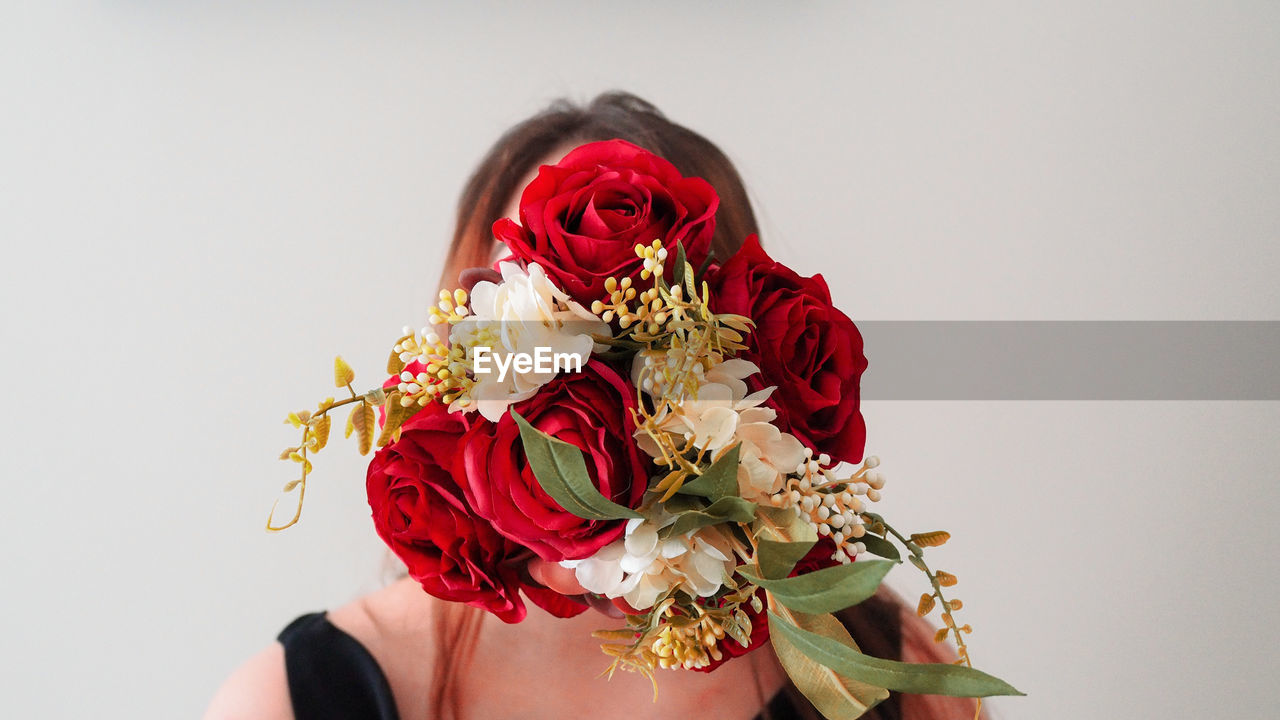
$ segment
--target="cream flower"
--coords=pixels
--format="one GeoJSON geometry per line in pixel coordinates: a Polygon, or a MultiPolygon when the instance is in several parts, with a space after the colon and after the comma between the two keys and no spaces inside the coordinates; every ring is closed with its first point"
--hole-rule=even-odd
{"type": "Polygon", "coordinates": [[[664,539],[660,537],[659,531],[677,520],[669,515],[659,524],[639,519],[628,521],[624,538],[604,547],[588,559],[561,561],[562,566],[574,569],[578,582],[589,591],[612,598],[621,597],[634,608],[642,610],[652,607],[661,596],[677,587],[696,597],[709,597],[719,591],[735,566],[731,547],[721,531],[712,526],[664,539]]]}
{"type": "Polygon", "coordinates": [[[450,342],[466,347],[475,382],[467,394],[451,404],[451,410],[477,408],[489,421],[497,421],[511,404],[529,398],[567,367],[584,367],[595,346],[591,333],[609,334],[608,326],[555,287],[539,264],[530,264],[525,271],[514,263],[504,262],[499,265],[503,282],[478,282],[470,293],[470,314],[452,328],[450,342]],[[555,362],[539,363],[529,367],[517,367],[513,357],[554,357],[555,362]],[[504,371],[498,367],[505,359],[507,363],[504,371]]]}
{"type": "MultiPolygon", "coordinates": [[[[729,359],[703,370],[697,365],[694,374],[698,381],[696,392],[658,410],[657,419],[658,428],[714,455],[735,444],[739,445],[739,487],[741,496],[751,501],[780,490],[785,475],[794,471],[806,458],[805,447],[793,436],[781,431],[773,424],[777,416],[775,410],[760,406],[776,388],[772,387],[750,394],[744,379],[760,370],[755,364],[743,359],[729,359]]],[[[646,387],[646,378],[665,376],[665,364],[670,361],[666,355],[640,353],[633,363],[632,379],[639,387],[646,387]]],[[[662,456],[656,444],[647,433],[638,430],[637,443],[654,458],[662,456]]],[[[656,391],[667,386],[665,382],[659,385],[647,383],[648,387],[656,391]]]]}

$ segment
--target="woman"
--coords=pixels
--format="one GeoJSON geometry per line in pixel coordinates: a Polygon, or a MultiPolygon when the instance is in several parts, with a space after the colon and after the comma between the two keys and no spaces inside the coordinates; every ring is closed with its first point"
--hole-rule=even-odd
{"type": "MultiPolygon", "coordinates": [[[[818,717],[812,706],[793,687],[771,651],[753,652],[725,663],[713,673],[661,672],[656,703],[648,679],[624,672],[607,681],[597,677],[605,663],[591,631],[616,624],[593,612],[562,620],[533,607],[525,621],[512,625],[486,620],[483,610],[435,600],[407,576],[383,589],[326,614],[300,617],[271,645],[235,672],[218,693],[205,717],[315,720],[321,718],[433,719],[438,718],[648,718],[701,717],[723,719],[818,717]]],[[[542,164],[554,163],[570,149],[585,142],[621,138],[669,159],[683,174],[708,180],[721,197],[712,249],[715,258],[728,258],[757,227],[743,183],[725,155],[705,138],[670,121],[649,103],[626,93],[606,93],[582,108],[562,101],[513,128],[497,142],[469,180],[460,199],[457,224],[444,277],[448,286],[468,268],[488,266],[500,253],[490,229],[498,218],[516,216],[517,196],[542,164]]],[[[932,639],[933,630],[884,588],[874,598],[840,614],[859,646],[873,656],[917,662],[953,661],[932,639]]],[[[973,717],[974,701],[933,696],[894,696],[864,717],[921,719],[973,717]]],[[[531,579],[565,595],[585,594],[570,570],[534,559],[527,568],[531,579]]]]}

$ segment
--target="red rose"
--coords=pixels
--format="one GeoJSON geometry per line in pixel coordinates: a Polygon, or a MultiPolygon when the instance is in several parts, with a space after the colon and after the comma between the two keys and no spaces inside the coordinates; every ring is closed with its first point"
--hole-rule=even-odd
{"type": "Polygon", "coordinates": [[[403,425],[400,440],[380,450],[369,465],[366,487],[374,523],[379,536],[406,565],[409,573],[431,595],[446,600],[461,602],[490,611],[511,624],[524,618],[527,610],[519,594],[523,588],[530,599],[554,614],[567,617],[587,608],[532,582],[523,570],[529,554],[522,547],[497,533],[488,522],[472,513],[453,477],[461,439],[469,427],[463,415],[448,412],[446,407],[433,403],[421,409],[403,425]]]}
{"type": "MultiPolygon", "coordinates": [[[[497,423],[477,422],[462,440],[464,465],[454,470],[470,504],[504,536],[528,548],[549,562],[585,558],[622,535],[624,522],[584,520],[570,513],[542,490],[528,464],[518,428],[510,413],[505,413],[497,423]]],[[[513,409],[539,430],[582,449],[589,476],[601,494],[620,505],[637,507],[647,486],[646,466],[632,437],[635,427],[630,411],[636,403],[636,391],[619,374],[598,360],[590,360],[580,373],[564,374],[542,387],[535,396],[514,405],[513,409]]]]}
{"type": "Polygon", "coordinates": [[[821,275],[805,278],[767,256],[755,236],[749,237],[739,251],[722,266],[709,273],[710,303],[714,312],[739,314],[751,318],[756,324],[742,357],[756,363],[762,370],[746,379],[754,391],[775,384],[778,388],[766,403],[778,412],[780,426],[797,437],[805,445],[841,461],[860,462],[865,445],[865,423],[860,411],[860,378],[867,365],[861,335],[852,321],[831,304],[830,292],[821,275]]]}
{"type": "Polygon", "coordinates": [[[495,222],[493,234],[507,245],[515,258],[540,264],[560,288],[585,305],[606,295],[602,281],[610,276],[638,281],[643,264],[633,250],[638,243],[649,244],[659,238],[671,251],[673,263],[677,239],[683,244],[688,259],[697,269],[707,257],[715,227],[715,212],[720,201],[711,185],[699,178],[684,178],[670,162],[622,139],[580,145],[556,164],[542,167],[520,197],[519,224],[507,218],[495,222]]]}

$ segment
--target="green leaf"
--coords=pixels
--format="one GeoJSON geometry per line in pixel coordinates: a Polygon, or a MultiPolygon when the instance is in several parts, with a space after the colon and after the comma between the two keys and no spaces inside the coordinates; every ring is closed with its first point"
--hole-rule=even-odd
{"type": "Polygon", "coordinates": [[[897,562],[901,562],[901,556],[896,546],[891,542],[885,539],[875,535],[868,533],[857,540],[865,545],[867,551],[875,555],[897,562]]]}
{"type": "MultiPolygon", "coordinates": [[[[671,514],[676,515],[688,512],[705,510],[706,504],[704,501],[694,496],[688,496],[676,494],[662,504],[664,510],[671,514]]],[[[662,494],[651,491],[649,492],[655,497],[660,496],[662,494]]]]}
{"type": "Polygon", "coordinates": [[[770,610],[770,629],[772,639],[784,638],[812,660],[850,678],[900,692],[968,697],[982,697],[1023,694],[1004,681],[967,666],[935,663],[904,663],[872,657],[852,649],[831,638],[801,629],[770,610]]]}
{"type": "Polygon", "coordinates": [[[724,497],[702,510],[692,510],[681,513],[673,524],[666,527],[661,534],[665,537],[677,536],[699,528],[728,522],[747,523],[755,518],[756,505],[739,497],[724,497]]]}
{"type": "Polygon", "coordinates": [[[706,258],[696,272],[696,277],[705,277],[707,273],[716,260],[714,253],[710,253],[706,258]]]}
{"type": "Polygon", "coordinates": [[[615,503],[604,497],[592,483],[581,451],[578,447],[555,438],[535,428],[512,409],[511,414],[517,424],[530,467],[542,489],[567,511],[581,518],[593,520],[607,520],[643,517],[639,513],[615,503]]]}
{"type": "Polygon", "coordinates": [[[738,572],[750,581],[772,592],[782,604],[798,612],[817,614],[833,612],[856,605],[874,594],[884,576],[896,564],[889,561],[867,560],[831,567],[789,578],[773,579],[757,576],[749,570],[739,568],[738,572]]]}
{"type": "Polygon", "coordinates": [[[784,669],[797,687],[824,717],[830,720],[854,720],[890,695],[884,688],[854,680],[818,663],[806,655],[774,626],[780,622],[788,622],[821,636],[831,638],[854,652],[859,652],[858,647],[842,624],[831,615],[812,615],[794,614],[779,606],[777,615],[770,613],[770,641],[784,669]]]}
{"type": "Polygon", "coordinates": [[[769,579],[786,578],[799,560],[803,558],[816,543],[816,541],[780,542],[761,538],[758,542],[756,559],[764,578],[769,579]]]}
{"type": "Polygon", "coordinates": [[[818,538],[816,530],[810,522],[796,514],[792,509],[764,506],[759,508],[756,530],[757,537],[782,542],[816,542],[818,538]]]}
{"type": "Polygon", "coordinates": [[[755,534],[759,539],[758,543],[757,562],[760,566],[763,577],[772,579],[786,577],[794,566],[818,540],[818,536],[812,524],[789,508],[763,507],[758,508],[755,534]]]}
{"type": "Polygon", "coordinates": [[[682,242],[677,241],[675,263],[675,267],[671,275],[670,283],[672,287],[679,286],[683,283],[686,270],[685,269],[687,262],[685,251],[682,242]]]}
{"type": "Polygon", "coordinates": [[[739,493],[737,474],[739,459],[739,446],[735,445],[698,477],[684,484],[678,492],[684,494],[701,496],[715,501],[725,497],[736,497],[739,493]]]}

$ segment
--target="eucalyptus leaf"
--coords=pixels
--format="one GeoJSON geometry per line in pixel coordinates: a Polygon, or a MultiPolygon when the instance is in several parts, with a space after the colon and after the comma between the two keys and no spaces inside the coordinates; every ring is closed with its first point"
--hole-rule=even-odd
{"type": "Polygon", "coordinates": [[[901,556],[896,546],[891,542],[885,539],[875,535],[868,533],[857,540],[864,544],[868,552],[878,556],[884,558],[897,562],[901,562],[901,556]]]}
{"type": "Polygon", "coordinates": [[[736,497],[739,493],[737,474],[739,462],[739,446],[735,445],[699,476],[690,481],[684,483],[678,492],[683,494],[700,496],[715,501],[725,497],[736,497]]]}
{"type": "Polygon", "coordinates": [[[748,570],[739,568],[738,572],[750,581],[770,591],[781,603],[798,612],[816,614],[833,612],[853,606],[872,596],[887,573],[896,563],[882,560],[866,560],[835,566],[788,578],[774,579],[758,576],[748,570]]]}
{"type": "Polygon", "coordinates": [[[713,254],[708,254],[708,255],[696,272],[696,277],[705,277],[707,273],[710,269],[714,262],[715,258],[713,254]]]}
{"type": "Polygon", "coordinates": [[[807,615],[791,613],[784,608],[778,608],[778,615],[770,613],[770,641],[781,664],[795,685],[827,720],[855,720],[890,695],[886,689],[846,677],[812,659],[791,642],[785,634],[775,628],[778,623],[790,622],[818,635],[830,638],[845,646],[852,652],[859,652],[858,647],[842,624],[831,615],[807,615]]]}
{"type": "Polygon", "coordinates": [[[685,267],[687,262],[683,243],[677,241],[675,262],[675,266],[674,270],[671,274],[671,286],[678,286],[682,284],[685,273],[685,267]]]}
{"type": "Polygon", "coordinates": [[[534,475],[543,490],[567,511],[581,518],[593,520],[607,520],[643,517],[635,511],[615,503],[604,497],[591,482],[582,452],[578,447],[552,437],[534,427],[512,409],[511,414],[518,426],[525,452],[534,475]]]}
{"type": "MultiPolygon", "coordinates": [[[[706,505],[705,501],[695,496],[687,496],[676,494],[662,504],[665,511],[671,514],[676,515],[686,512],[705,510],[706,505]]],[[[661,496],[660,492],[649,491],[656,496],[661,496]]]]}
{"type": "Polygon", "coordinates": [[[756,529],[756,537],[773,540],[780,542],[816,542],[818,538],[816,530],[808,520],[799,516],[795,511],[789,508],[770,507],[766,505],[759,508],[756,529]]]}
{"type": "Polygon", "coordinates": [[[935,663],[906,663],[886,660],[866,655],[828,637],[801,629],[770,610],[770,629],[772,639],[783,638],[812,660],[850,678],[900,692],[968,697],[985,697],[1001,695],[1025,695],[1004,681],[967,666],[935,663]]]}
{"type": "Polygon", "coordinates": [[[762,576],[767,579],[778,579],[787,577],[794,567],[815,545],[817,541],[781,542],[764,539],[758,540],[756,559],[761,571],[762,576]]]}
{"type": "Polygon", "coordinates": [[[675,522],[663,529],[663,536],[668,537],[677,536],[703,527],[730,522],[746,523],[755,519],[756,504],[737,497],[724,497],[702,510],[687,511],[679,515],[675,522]]]}

